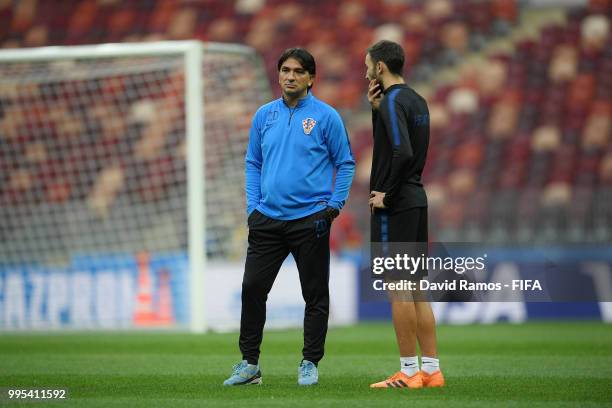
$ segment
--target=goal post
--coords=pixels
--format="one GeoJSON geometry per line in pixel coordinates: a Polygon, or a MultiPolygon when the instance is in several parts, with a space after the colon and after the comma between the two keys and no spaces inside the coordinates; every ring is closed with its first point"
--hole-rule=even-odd
{"type": "Polygon", "coordinates": [[[158,42],[46,47],[0,51],[0,270],[0,328],[184,327],[197,334],[207,329],[204,274],[209,260],[223,262],[244,256],[245,232],[243,161],[248,135],[248,123],[256,108],[271,98],[263,64],[253,49],[243,45],[181,41],[158,42]]]}

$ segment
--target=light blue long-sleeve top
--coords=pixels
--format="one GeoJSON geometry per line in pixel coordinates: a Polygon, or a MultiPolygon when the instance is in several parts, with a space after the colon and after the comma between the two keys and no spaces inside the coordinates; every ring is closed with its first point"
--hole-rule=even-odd
{"type": "Polygon", "coordinates": [[[347,132],[340,116],[334,108],[316,98],[309,92],[293,109],[281,98],[261,106],[253,117],[246,157],[246,184],[247,212],[249,216],[255,209],[271,218],[279,220],[291,220],[305,217],[330,206],[340,210],[347,200],[354,173],[355,164],[347,132]]]}

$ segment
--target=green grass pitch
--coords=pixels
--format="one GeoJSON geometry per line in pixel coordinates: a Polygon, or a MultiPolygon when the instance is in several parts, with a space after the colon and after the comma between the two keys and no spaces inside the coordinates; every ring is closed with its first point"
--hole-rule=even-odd
{"type": "MultiPolygon", "coordinates": [[[[441,364],[447,380],[447,388],[415,390],[397,389],[374,390],[367,388],[369,383],[380,380],[398,369],[399,363],[391,324],[363,324],[354,327],[330,329],[327,341],[326,356],[319,365],[320,385],[308,388],[299,388],[296,383],[301,347],[301,330],[265,331],[261,360],[264,385],[224,388],[221,384],[239,358],[236,334],[130,333],[0,334],[0,387],[66,387],[70,392],[68,400],[52,403],[20,403],[19,406],[156,407],[330,407],[406,406],[415,407],[484,407],[497,406],[520,407],[587,407],[612,406],[612,325],[593,322],[563,322],[469,326],[441,326],[438,333],[441,364]]],[[[0,406],[15,404],[2,397],[0,406]]]]}

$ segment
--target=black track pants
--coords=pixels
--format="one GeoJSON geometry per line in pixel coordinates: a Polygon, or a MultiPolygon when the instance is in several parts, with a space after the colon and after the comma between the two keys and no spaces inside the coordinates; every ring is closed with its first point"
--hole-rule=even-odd
{"type": "Polygon", "coordinates": [[[305,302],[303,358],[316,364],[323,356],[328,323],[329,307],[329,264],[330,260],[329,237],[330,222],[326,219],[324,210],[307,217],[289,221],[275,220],[255,211],[249,217],[249,243],[242,286],[242,306],[239,344],[242,355],[250,364],[257,364],[266,316],[266,301],[275,279],[284,260],[291,252],[297,264],[303,297],[305,302]]]}

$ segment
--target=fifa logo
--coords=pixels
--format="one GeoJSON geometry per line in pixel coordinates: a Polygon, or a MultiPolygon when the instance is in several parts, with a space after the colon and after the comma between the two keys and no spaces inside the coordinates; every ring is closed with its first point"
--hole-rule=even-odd
{"type": "Polygon", "coordinates": [[[315,119],[310,118],[309,118],[302,120],[303,130],[306,135],[310,135],[310,134],[314,127],[316,123],[315,119]]]}

